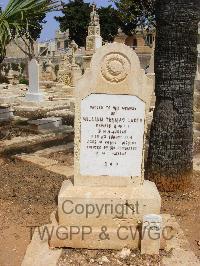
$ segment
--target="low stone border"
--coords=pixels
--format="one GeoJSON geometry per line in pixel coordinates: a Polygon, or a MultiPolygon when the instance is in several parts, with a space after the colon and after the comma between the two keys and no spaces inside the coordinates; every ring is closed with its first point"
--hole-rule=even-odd
{"type": "MultiPolygon", "coordinates": [[[[168,256],[162,255],[162,265],[167,266],[175,265],[178,266],[199,266],[200,262],[195,255],[193,251],[191,251],[189,242],[187,240],[182,230],[177,222],[175,218],[171,217],[170,222],[175,226],[178,231],[175,237],[168,241],[165,250],[168,253],[172,253],[168,256]]],[[[23,261],[21,266],[57,266],[60,258],[62,254],[63,249],[50,249],[48,245],[47,233],[42,241],[39,236],[38,229],[36,229],[31,242],[28,247],[23,261]]],[[[51,225],[46,225],[51,231],[51,225]]],[[[44,226],[39,229],[43,230],[44,226]]]]}

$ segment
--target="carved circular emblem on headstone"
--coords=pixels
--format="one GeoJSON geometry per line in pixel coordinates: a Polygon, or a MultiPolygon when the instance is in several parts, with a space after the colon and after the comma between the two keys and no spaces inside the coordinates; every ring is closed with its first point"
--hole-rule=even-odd
{"type": "Polygon", "coordinates": [[[112,53],[112,54],[107,55],[104,59],[101,70],[103,77],[107,80],[111,82],[115,82],[117,83],[123,81],[127,76],[130,69],[130,63],[128,59],[128,58],[121,54],[116,53],[112,53]]]}

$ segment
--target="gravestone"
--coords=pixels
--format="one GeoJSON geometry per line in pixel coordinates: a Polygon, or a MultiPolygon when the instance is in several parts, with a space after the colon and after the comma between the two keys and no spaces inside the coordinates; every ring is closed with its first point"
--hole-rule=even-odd
{"type": "Polygon", "coordinates": [[[143,219],[142,237],[141,244],[141,253],[144,254],[155,255],[155,254],[159,255],[160,244],[162,231],[162,217],[159,215],[151,214],[149,215],[145,215],[143,219]]]}
{"type": "Polygon", "coordinates": [[[32,59],[29,63],[28,69],[29,73],[29,86],[28,91],[26,95],[26,100],[28,101],[35,102],[39,102],[43,101],[43,95],[40,91],[39,84],[39,74],[40,70],[39,69],[39,65],[36,59],[32,59]]]}
{"type": "Polygon", "coordinates": [[[46,63],[46,67],[45,71],[41,71],[41,81],[48,81],[52,82],[56,80],[55,67],[51,61],[50,58],[46,63]]]}
{"type": "Polygon", "coordinates": [[[53,220],[53,235],[49,243],[51,247],[64,247],[98,249],[120,249],[124,247],[138,248],[141,240],[140,233],[143,216],[151,213],[159,215],[161,202],[160,196],[154,183],[144,180],[144,147],[146,127],[146,116],[149,110],[153,81],[146,76],[140,65],[138,57],[132,49],[123,44],[115,43],[101,47],[94,55],[91,62],[91,67],[78,82],[76,89],[75,122],[74,181],[64,181],[58,199],[58,210],[53,220]]]}

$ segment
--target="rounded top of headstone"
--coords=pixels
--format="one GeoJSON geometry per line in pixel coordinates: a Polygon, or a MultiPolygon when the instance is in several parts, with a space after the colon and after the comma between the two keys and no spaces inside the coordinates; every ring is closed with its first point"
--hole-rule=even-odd
{"type": "Polygon", "coordinates": [[[91,68],[96,70],[96,73],[100,72],[100,73],[105,81],[115,83],[119,83],[125,80],[130,73],[135,69],[140,69],[140,63],[138,57],[134,51],[129,47],[123,44],[117,43],[113,43],[104,46],[97,50],[97,51],[94,55],[91,62],[91,68]]]}
{"type": "Polygon", "coordinates": [[[114,43],[105,45],[98,49],[92,58],[90,67],[78,81],[75,91],[76,98],[81,100],[93,93],[97,93],[114,95],[131,95],[136,96],[144,102],[146,103],[146,109],[148,110],[152,93],[153,85],[153,80],[149,78],[145,75],[145,71],[141,68],[139,59],[137,55],[134,50],[124,44],[120,43],[114,43]]]}

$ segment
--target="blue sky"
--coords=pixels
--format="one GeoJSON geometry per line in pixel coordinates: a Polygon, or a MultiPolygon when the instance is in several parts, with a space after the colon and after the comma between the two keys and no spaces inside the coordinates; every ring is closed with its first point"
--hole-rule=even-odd
{"type": "MultiPolygon", "coordinates": [[[[49,14],[48,14],[46,18],[47,23],[44,26],[44,28],[41,34],[40,40],[44,41],[49,39],[53,39],[54,38],[56,29],[60,28],[59,27],[59,24],[55,21],[54,16],[58,16],[60,12],[53,12],[49,14]]],[[[110,0],[95,0],[97,1],[90,0],[86,0],[84,1],[90,3],[94,2],[99,6],[106,6],[108,5],[110,0]]],[[[2,6],[4,8],[9,1],[10,0],[0,0],[0,6],[2,6]]],[[[66,0],[63,2],[67,2],[66,0]]]]}

